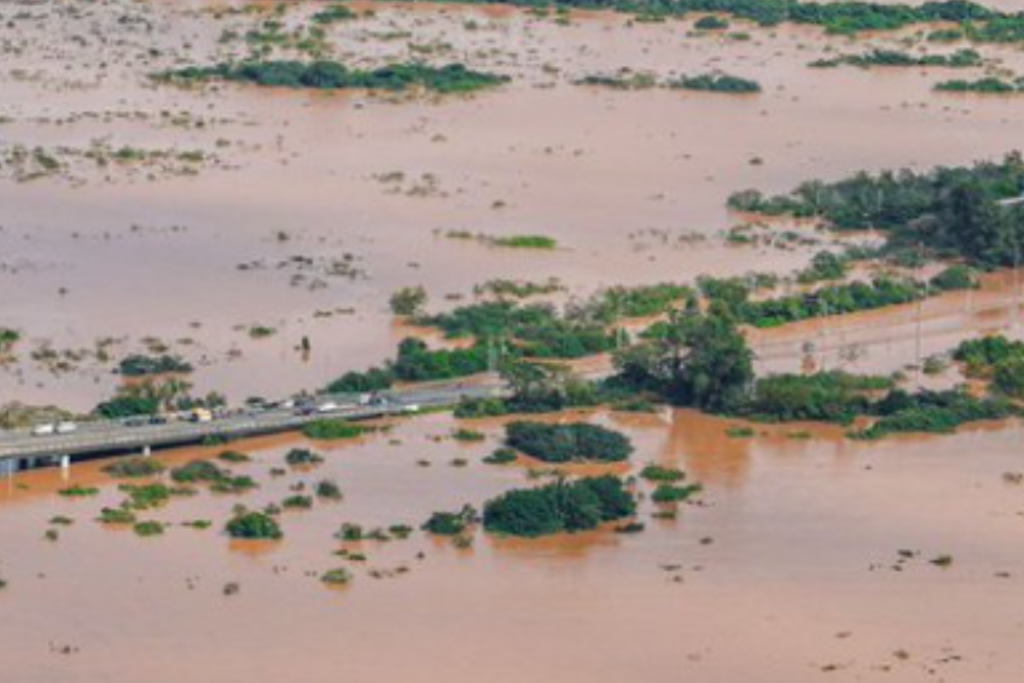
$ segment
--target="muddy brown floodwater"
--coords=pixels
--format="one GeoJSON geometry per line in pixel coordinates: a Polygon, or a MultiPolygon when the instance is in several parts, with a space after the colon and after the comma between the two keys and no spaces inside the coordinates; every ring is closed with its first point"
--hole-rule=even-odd
{"type": "MultiPolygon", "coordinates": [[[[857,170],[957,164],[1000,157],[1021,140],[1019,99],[939,96],[931,85],[952,75],[941,70],[808,69],[815,58],[879,47],[921,47],[920,32],[831,39],[813,28],[735,26],[750,39],[692,34],[692,20],[646,24],[603,13],[574,14],[567,22],[507,8],[371,4],[374,14],[326,27],[326,54],[362,68],[419,57],[511,75],[512,84],[471,98],[404,100],[219,86],[192,90],[153,84],[156,71],[245,56],[245,35],[269,17],[235,2],[116,0],[12,0],[0,6],[0,326],[22,332],[15,359],[0,363],[0,399],[88,409],[115,389],[114,362],[129,352],[165,347],[193,362],[197,389],[226,391],[234,401],[255,394],[282,396],[385,359],[408,330],[393,322],[385,302],[397,287],[423,284],[436,308],[451,306],[489,278],[560,279],[575,297],[606,287],[761,271],[792,272],[821,245],[789,249],[729,245],[725,199],[736,190],[784,191],[806,179],[836,179],[857,170]],[[586,88],[574,81],[625,67],[665,77],[722,70],[762,82],[758,97],[586,88]],[[528,253],[445,236],[450,230],[495,235],[541,233],[558,239],[558,250],[528,253]],[[60,170],[35,177],[22,165],[38,151],[60,161],[60,170]],[[304,335],[313,343],[309,359],[295,350],[304,335]],[[277,331],[257,340],[248,331],[257,324],[277,331]]],[[[231,467],[261,484],[244,496],[199,493],[143,515],[169,524],[165,535],[148,539],[94,521],[100,510],[124,498],[99,461],[0,479],[0,675],[2,683],[359,682],[745,683],[882,682],[1019,683],[1024,677],[1024,429],[1019,422],[975,427],[953,436],[853,442],[836,427],[755,425],[753,438],[727,437],[729,422],[680,410],[647,416],[599,413],[585,417],[627,431],[637,446],[631,474],[650,461],[682,467],[705,491],[672,520],[655,518],[648,485],[640,482],[642,533],[597,532],[525,543],[476,533],[469,549],[415,531],[409,539],[342,544],[333,537],[342,524],[419,526],[433,511],[476,505],[511,487],[535,484],[524,464],[496,468],[480,462],[500,441],[501,422],[467,423],[488,435],[483,443],[462,444],[447,436],[459,424],[448,415],[424,415],[353,443],[325,446],[322,467],[270,476],[301,438],[289,435],[231,444],[254,459],[231,467]],[[261,508],[325,477],[339,482],[345,499],[281,514],[286,538],[276,543],[232,543],[221,530],[237,504],[261,508]],[[327,589],[318,576],[342,565],[355,577],[344,589],[327,589]],[[73,483],[98,488],[98,495],[74,500],[57,492],[73,483]],[[206,531],[179,524],[209,519],[206,531]]],[[[808,354],[825,366],[890,373],[973,334],[1000,329],[1022,336],[1013,276],[997,275],[973,294],[752,334],[765,368],[796,369],[808,354]]],[[[980,46],[988,65],[970,76],[1002,68],[1024,73],[1023,53],[1012,47],[980,46]]],[[[295,2],[279,18],[289,32],[303,26],[321,4],[295,2]]],[[[192,448],[154,455],[169,466],[220,451],[192,448]]],[[[945,386],[958,378],[953,369],[927,383],[945,386]]]]}
{"type": "MultiPolygon", "coordinates": [[[[1004,473],[1022,471],[1020,425],[980,427],[949,438],[900,439],[874,444],[844,442],[834,430],[814,430],[813,441],[793,435],[804,427],[760,428],[755,439],[728,438],[723,421],[679,411],[645,418],[598,415],[596,420],[626,430],[637,443],[636,470],[648,461],[683,467],[706,487],[698,505],[684,505],[675,521],[653,520],[646,502],[639,516],[648,529],[634,536],[602,532],[536,542],[499,541],[477,532],[473,549],[461,550],[416,532],[409,540],[348,545],[368,556],[365,563],[347,562],[331,554],[343,545],[331,538],[342,523],[419,525],[433,510],[456,509],[526,482],[524,468],[481,465],[500,433],[497,423],[482,423],[489,440],[472,446],[435,438],[452,430],[452,419],[438,414],[398,424],[392,433],[329,449],[322,467],[273,479],[267,473],[296,442],[282,437],[234,444],[255,458],[233,469],[258,479],[262,488],[243,496],[196,495],[144,516],[171,522],[209,518],[214,526],[205,532],[173,525],[163,537],[143,538],[93,522],[100,508],[123,497],[95,463],[76,465],[65,479],[59,471],[32,472],[4,481],[0,499],[0,574],[9,584],[0,593],[0,635],[4,680],[25,683],[179,681],[185,678],[229,682],[283,680],[318,681],[620,681],[627,676],[650,683],[698,680],[713,683],[843,681],[1014,683],[1024,675],[1024,542],[1024,488],[1004,481],[1004,473]],[[293,484],[335,478],[345,491],[345,500],[283,515],[284,540],[275,544],[232,545],[220,530],[235,503],[257,506],[284,499],[293,484]],[[325,589],[316,574],[346,564],[355,578],[342,590],[325,589]],[[68,501],[54,492],[70,482],[99,487],[99,497],[68,501]],[[73,517],[56,542],[43,539],[50,517],[73,517]],[[954,558],[947,568],[930,562],[944,554],[954,558]],[[448,464],[456,456],[470,461],[463,469],[448,464]],[[222,593],[232,581],[241,587],[235,596],[222,593]]],[[[189,450],[154,456],[172,465],[215,452],[189,450]]]]}
{"type": "MultiPolygon", "coordinates": [[[[106,339],[109,359],[146,348],[154,338],[195,363],[197,389],[226,391],[233,400],[320,386],[344,371],[387,358],[398,339],[386,307],[387,296],[399,286],[424,284],[437,308],[489,278],[563,279],[572,295],[585,296],[604,286],[764,271],[787,272],[805,262],[814,247],[788,251],[727,246],[722,232],[732,224],[723,204],[730,192],[750,187],[781,192],[808,178],[835,178],[863,168],[925,167],[999,157],[1015,144],[1019,103],[1013,99],[945,96],[931,92],[933,82],[956,75],[940,70],[808,69],[806,63],[836,51],[850,52],[917,39],[914,32],[854,39],[827,38],[811,27],[744,27],[751,40],[692,35],[690,21],[630,25],[624,16],[577,14],[567,26],[506,8],[374,5],[375,15],[328,27],[331,55],[364,67],[426,55],[435,62],[455,61],[513,76],[513,84],[475,97],[393,102],[358,94],[329,95],[222,86],[199,91],[155,86],[147,77],[158,70],[247,54],[242,36],[266,16],[219,12],[232,3],[49,0],[0,6],[0,36],[8,43],[0,76],[0,145],[47,149],[133,146],[148,150],[199,150],[218,160],[183,174],[126,162],[72,165],[66,173],[23,182],[0,178],[0,310],[4,324],[26,335],[17,362],[0,370],[0,396],[88,409],[117,386],[110,360],[95,357],[97,343],[106,339]],[[766,91],[755,98],[651,90],[623,92],[574,86],[575,79],[624,67],[665,77],[720,69],[761,81],[766,91]],[[499,249],[443,237],[451,229],[491,234],[542,233],[556,238],[563,248],[549,253],[499,249]],[[250,338],[253,324],[277,329],[270,338],[250,338]],[[314,347],[308,360],[295,350],[304,335],[314,347]]],[[[985,58],[1012,70],[1023,61],[1017,49],[982,46],[985,58]]],[[[316,6],[290,2],[282,20],[289,29],[304,25],[316,6]]]]}

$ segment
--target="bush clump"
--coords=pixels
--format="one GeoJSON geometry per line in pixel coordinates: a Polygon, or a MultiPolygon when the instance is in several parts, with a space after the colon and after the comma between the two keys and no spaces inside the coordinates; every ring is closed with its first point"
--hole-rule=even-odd
{"type": "Polygon", "coordinates": [[[99,494],[99,489],[95,487],[88,487],[75,484],[65,488],[58,490],[59,495],[70,498],[85,497],[91,497],[99,494]]]}
{"type": "Polygon", "coordinates": [[[702,487],[698,484],[683,486],[667,483],[661,483],[656,488],[651,497],[652,501],[658,504],[671,504],[685,501],[701,491],[702,487]]]}
{"type": "Polygon", "coordinates": [[[648,481],[655,482],[662,482],[671,483],[683,480],[686,476],[684,472],[678,468],[663,466],[655,464],[648,464],[640,473],[640,477],[648,481]]]}
{"type": "Polygon", "coordinates": [[[356,438],[372,430],[368,428],[343,420],[335,419],[319,419],[305,425],[302,429],[302,434],[312,440],[343,440],[356,438]]]}
{"type": "Polygon", "coordinates": [[[516,461],[518,457],[516,453],[513,449],[504,447],[496,449],[493,453],[482,459],[485,464],[500,465],[509,464],[516,461]]]}
{"type": "Polygon", "coordinates": [[[170,355],[150,356],[136,354],[125,357],[119,364],[119,370],[122,375],[129,377],[136,377],[174,373],[192,373],[193,366],[179,357],[170,355]]]}
{"type": "Polygon", "coordinates": [[[874,406],[873,411],[880,418],[868,429],[853,434],[856,438],[877,439],[893,433],[917,432],[942,434],[954,432],[958,427],[971,422],[1003,419],[1014,413],[1012,406],[1004,400],[994,399],[979,399],[961,389],[941,391],[923,391],[913,394],[900,390],[895,390],[874,406]]]}
{"type": "Polygon", "coordinates": [[[134,524],[133,529],[136,535],[143,537],[149,537],[161,535],[165,532],[165,526],[163,523],[156,521],[142,521],[134,524]]]}
{"type": "Polygon", "coordinates": [[[726,74],[705,74],[696,76],[685,76],[669,82],[668,87],[676,89],[704,92],[711,92],[729,94],[753,94],[761,92],[761,85],[756,81],[726,74]]]}
{"type": "Polygon", "coordinates": [[[251,461],[251,457],[244,453],[232,450],[226,450],[217,455],[217,459],[230,463],[245,463],[251,461]]]}
{"type": "Polygon", "coordinates": [[[175,482],[182,483],[213,483],[229,477],[229,473],[212,462],[204,460],[194,460],[185,465],[171,470],[170,476],[175,482]]]}
{"type": "Polygon", "coordinates": [[[155,476],[161,474],[165,468],[163,464],[157,460],[146,457],[133,457],[114,462],[103,467],[102,471],[116,478],[143,478],[155,476]]]}
{"type": "Polygon", "coordinates": [[[310,496],[296,494],[288,497],[282,501],[281,506],[283,509],[304,510],[311,509],[313,506],[313,498],[310,496]]]}
{"type": "Polygon", "coordinates": [[[513,490],[485,503],[483,521],[485,529],[491,532],[515,536],[536,537],[565,532],[571,533],[592,529],[605,522],[620,520],[632,516],[636,510],[636,501],[619,477],[610,476],[586,478],[573,482],[562,480],[538,488],[513,490]]]}
{"type": "Polygon", "coordinates": [[[585,461],[617,462],[626,460],[634,449],[630,441],[624,434],[601,426],[582,423],[559,425],[520,421],[506,425],[506,445],[544,462],[559,463],[585,461]]]}
{"type": "Polygon", "coordinates": [[[225,529],[230,537],[236,539],[261,540],[277,540],[283,537],[283,533],[275,519],[269,515],[258,511],[242,511],[227,523],[225,529]]]}
{"type": "Polygon", "coordinates": [[[330,500],[340,500],[344,497],[342,491],[338,484],[332,480],[325,479],[316,483],[314,487],[315,495],[319,498],[330,500]]]}
{"type": "Polygon", "coordinates": [[[129,510],[122,508],[112,508],[104,507],[101,511],[100,515],[97,519],[100,523],[114,525],[134,525],[136,521],[136,515],[129,510]]]}
{"type": "Polygon", "coordinates": [[[352,579],[351,572],[344,568],[334,568],[323,573],[321,577],[322,582],[329,585],[344,585],[349,583],[352,579]]]}
{"type": "Polygon", "coordinates": [[[858,416],[868,412],[871,404],[870,393],[892,389],[893,381],[888,377],[854,375],[840,371],[832,371],[805,375],[787,374],[773,375],[756,380],[753,393],[745,405],[737,413],[759,420],[778,422],[801,421],[819,421],[849,424],[858,416]]]}
{"type": "Polygon", "coordinates": [[[431,534],[445,536],[456,536],[465,532],[477,519],[477,511],[472,507],[467,505],[457,512],[434,512],[421,528],[431,534]]]}
{"type": "Polygon", "coordinates": [[[294,448],[289,450],[285,457],[286,463],[292,467],[310,467],[318,465],[324,462],[323,456],[309,449],[303,448],[294,448]]]}
{"type": "Polygon", "coordinates": [[[220,80],[265,86],[323,90],[362,89],[398,92],[417,87],[443,94],[466,93],[506,84],[510,79],[506,76],[471,70],[461,64],[450,64],[439,68],[416,63],[395,64],[372,70],[351,69],[336,61],[320,60],[309,62],[278,60],[244,62],[237,64],[224,63],[209,67],[190,67],[158,74],[158,80],[182,83],[220,80]]]}

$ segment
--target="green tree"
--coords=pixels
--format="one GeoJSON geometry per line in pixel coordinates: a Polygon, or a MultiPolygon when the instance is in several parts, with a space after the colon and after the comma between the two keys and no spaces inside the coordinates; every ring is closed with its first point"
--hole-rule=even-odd
{"type": "Polygon", "coordinates": [[[728,410],[742,404],[754,380],[753,355],[726,306],[718,306],[706,315],[674,314],[657,339],[618,353],[614,359],[619,380],[635,388],[656,391],[675,403],[717,412],[728,410]]]}
{"type": "Polygon", "coordinates": [[[426,290],[421,286],[403,288],[396,291],[390,296],[390,306],[393,313],[400,316],[415,316],[421,314],[428,300],[428,296],[426,290]]]}

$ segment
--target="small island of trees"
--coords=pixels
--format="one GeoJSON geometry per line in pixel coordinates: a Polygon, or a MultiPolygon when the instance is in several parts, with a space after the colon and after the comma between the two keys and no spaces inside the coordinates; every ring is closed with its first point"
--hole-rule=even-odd
{"type": "Polygon", "coordinates": [[[572,481],[560,480],[539,488],[511,490],[485,503],[483,515],[484,528],[489,532],[513,536],[536,537],[560,533],[572,533],[593,529],[604,523],[632,517],[636,511],[636,501],[620,478],[611,475],[572,481]]]}

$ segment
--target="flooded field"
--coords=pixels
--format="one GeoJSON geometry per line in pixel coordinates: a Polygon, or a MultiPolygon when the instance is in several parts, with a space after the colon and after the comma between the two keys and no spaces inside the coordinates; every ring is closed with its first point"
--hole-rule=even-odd
{"type": "MultiPolygon", "coordinates": [[[[608,12],[542,12],[483,5],[348,3],[358,16],[316,24],[325,3],[188,0],[10,0],[0,3],[0,404],[54,405],[85,414],[127,382],[114,369],[128,353],[173,354],[189,362],[196,393],[223,392],[232,408],[251,396],[283,398],[393,357],[399,340],[413,335],[440,345],[443,333],[397,320],[388,298],[402,287],[424,286],[433,312],[475,300],[478,286],[498,278],[563,285],[550,299],[567,304],[621,284],[694,283],[700,275],[792,274],[841,238],[805,223],[777,220],[758,229],[791,239],[739,241],[729,229],[751,218],[727,211],[727,197],[746,188],[781,194],[810,179],[837,180],[860,170],[924,169],[1000,159],[1020,143],[1021,97],[937,93],[942,79],[1024,75],[1024,52],[1015,44],[929,43],[930,26],[850,38],[805,26],[762,27],[735,20],[727,31],[697,31],[697,16],[656,23],[608,12]],[[154,77],[167,71],[244,59],[255,54],[283,59],[329,58],[363,70],[403,62],[458,63],[511,81],[471,95],[341,93],[218,83],[186,86],[154,77]],[[976,48],[981,64],[970,68],[809,68],[813,61],[881,49],[935,54],[976,48]],[[758,81],[760,93],[733,95],[658,87],[674,77],[721,72],[758,81]],[[554,239],[552,249],[501,247],[500,238],[527,235],[554,239]],[[630,88],[580,84],[594,76],[636,79],[630,88]]],[[[979,421],[954,434],[857,439],[847,432],[880,415],[863,411],[848,425],[746,423],[691,411],[614,403],[617,408],[543,416],[542,421],[584,420],[622,431],[636,447],[628,463],[550,468],[539,462],[483,463],[501,442],[506,418],[467,420],[414,407],[376,432],[329,444],[290,434],[157,453],[152,459],[172,468],[231,449],[252,459],[219,465],[258,484],[247,493],[216,493],[203,486],[137,516],[164,525],[152,538],[96,519],[127,496],[102,459],[0,476],[0,679],[3,683],[358,682],[734,683],[882,682],[1017,683],[1024,679],[1024,427],[1021,420],[979,421]],[[621,475],[639,499],[638,524],[518,541],[474,527],[468,541],[430,535],[420,528],[433,512],[477,508],[504,492],[572,475],[621,475]],[[311,492],[328,479],[345,495],[273,513],[285,533],[280,541],[232,541],[224,527],[241,506],[256,511],[311,492]],[[683,470],[703,491],[683,504],[657,504],[641,470],[650,463],[683,470]],[[387,540],[339,540],[344,523],[389,530],[387,540]],[[311,447],[325,456],[316,468],[286,466],[286,452],[311,447]],[[344,586],[325,586],[324,573],[342,568],[352,577],[344,586]]],[[[745,331],[760,372],[903,373],[898,388],[946,389],[965,380],[965,367],[944,357],[960,340],[996,332],[1023,341],[1022,271],[983,273],[979,285],[907,304],[745,331]]],[[[571,363],[589,377],[606,376],[612,363],[604,352],[571,363]]],[[[635,335],[658,317],[624,322],[635,335]]]]}
{"type": "MultiPolygon", "coordinates": [[[[372,4],[373,15],[328,27],[331,54],[355,65],[376,65],[413,56],[439,63],[454,61],[512,76],[512,84],[474,96],[398,101],[358,94],[328,95],[235,86],[188,89],[155,85],[148,76],[161,70],[246,54],[232,39],[267,19],[260,14],[227,12],[233,5],[198,2],[52,1],[0,7],[4,21],[0,145],[111,154],[125,146],[156,152],[202,153],[202,163],[116,160],[101,166],[72,156],[60,173],[26,180],[8,165],[0,184],[0,292],[4,322],[27,338],[20,361],[0,371],[0,395],[84,410],[110,394],[117,382],[96,346],[119,356],[157,341],[197,364],[196,387],[226,391],[233,400],[318,387],[339,374],[386,358],[398,339],[385,300],[397,287],[423,284],[437,309],[491,278],[560,279],[576,297],[616,284],[692,281],[697,275],[793,270],[814,251],[735,247],[725,241],[727,195],[747,187],[779,192],[809,178],[836,178],[856,170],[956,164],[1000,156],[1012,147],[1018,102],[1012,98],[941,95],[929,89],[948,69],[808,69],[807,63],[827,55],[916,40],[912,32],[855,39],[827,37],[814,28],[740,26],[750,40],[692,33],[692,20],[643,25],[610,14],[583,14],[564,22],[507,9],[372,4]],[[763,94],[745,97],[653,90],[627,92],[574,85],[581,77],[622,68],[664,76],[721,69],[761,81],[763,94]],[[562,245],[552,253],[511,250],[445,237],[451,230],[496,235],[542,233],[562,245]],[[247,332],[255,324],[278,333],[254,340],[247,332]],[[294,350],[304,335],[313,343],[308,359],[294,350]]],[[[1020,52],[1010,47],[981,46],[990,69],[1020,68],[1020,52]]],[[[287,26],[302,26],[315,8],[299,3],[280,16],[287,26]]]]}
{"type": "MultiPolygon", "coordinates": [[[[344,521],[371,527],[422,523],[431,512],[475,504],[526,479],[524,467],[480,464],[498,436],[497,424],[483,423],[488,441],[467,446],[450,440],[451,418],[438,415],[401,423],[388,435],[325,450],[326,462],[316,469],[269,477],[295,440],[269,439],[231,445],[255,458],[232,469],[258,479],[262,488],[241,496],[201,493],[146,515],[172,524],[164,536],[147,539],[93,522],[100,509],[123,497],[95,463],[76,465],[66,477],[57,471],[29,473],[4,482],[0,498],[0,573],[9,586],[0,594],[5,680],[28,682],[173,680],[198,675],[219,681],[273,680],[448,681],[495,680],[617,681],[628,675],[652,682],[697,678],[703,681],[933,681],[1007,683],[1020,680],[1024,561],[1024,489],[1003,477],[1020,470],[1021,427],[982,427],[955,436],[856,445],[827,430],[812,440],[791,436],[799,427],[761,429],[749,440],[725,437],[725,422],[680,411],[640,418],[598,415],[598,422],[625,429],[637,444],[636,469],[647,461],[683,467],[706,488],[696,503],[681,506],[677,520],[651,520],[652,504],[642,505],[643,533],[627,535],[604,531],[540,541],[510,542],[479,534],[468,550],[416,532],[407,540],[344,544],[332,538],[344,521]],[[232,544],[220,530],[235,503],[258,506],[284,499],[296,483],[337,479],[346,498],[283,515],[284,540],[276,543],[232,544]],[[348,565],[355,579],[343,589],[327,589],[317,577],[329,568],[348,565]],[[69,501],[55,492],[71,483],[99,487],[97,497],[69,501]],[[366,555],[365,563],[348,561],[333,555],[342,546],[366,555]],[[177,522],[211,520],[208,531],[177,526],[177,522]],[[55,515],[75,520],[69,527],[48,526],[55,515]],[[44,539],[46,528],[59,528],[59,541],[44,539]],[[469,461],[464,468],[449,464],[457,456],[469,461]]],[[[158,456],[170,466],[219,451],[207,449],[158,456]]]]}

